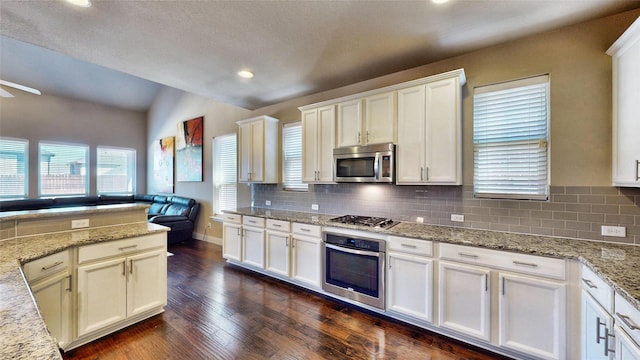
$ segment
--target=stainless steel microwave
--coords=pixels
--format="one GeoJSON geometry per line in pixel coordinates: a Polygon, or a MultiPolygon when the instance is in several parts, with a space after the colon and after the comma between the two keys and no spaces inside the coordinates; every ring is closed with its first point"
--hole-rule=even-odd
{"type": "Polygon", "coordinates": [[[395,179],[395,145],[391,143],[336,148],[333,152],[334,172],[334,182],[340,182],[386,183],[394,183],[395,179]]]}

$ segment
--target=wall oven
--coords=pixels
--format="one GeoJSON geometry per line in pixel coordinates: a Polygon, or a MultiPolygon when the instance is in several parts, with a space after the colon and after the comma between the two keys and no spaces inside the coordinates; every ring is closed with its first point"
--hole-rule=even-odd
{"type": "Polygon", "coordinates": [[[334,181],[339,182],[364,182],[393,183],[395,180],[395,145],[390,143],[338,148],[333,150],[334,168],[334,181]]]}
{"type": "Polygon", "coordinates": [[[330,293],[381,309],[385,309],[385,264],[386,242],[382,240],[347,235],[329,232],[324,232],[323,267],[323,278],[322,289],[330,293]]]}

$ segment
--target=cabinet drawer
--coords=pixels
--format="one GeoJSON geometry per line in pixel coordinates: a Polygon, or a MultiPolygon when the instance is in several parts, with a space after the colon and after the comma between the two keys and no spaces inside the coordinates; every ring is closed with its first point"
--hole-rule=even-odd
{"type": "Polygon", "coordinates": [[[127,239],[107,242],[90,245],[82,246],[78,248],[78,263],[80,264],[94,260],[133,253],[150,249],[166,246],[166,235],[163,233],[138,237],[127,239]]]}
{"type": "Polygon", "coordinates": [[[637,344],[640,344],[640,311],[632,305],[624,298],[620,294],[616,293],[615,296],[615,323],[624,329],[637,344]]]}
{"type": "Polygon", "coordinates": [[[292,224],[293,228],[293,233],[298,234],[317,237],[321,237],[321,227],[316,225],[312,225],[299,223],[294,223],[292,224]]]}
{"type": "Polygon", "coordinates": [[[225,213],[224,215],[223,213],[223,221],[226,222],[240,224],[242,223],[242,216],[237,214],[229,214],[225,213]]]}
{"type": "Polygon", "coordinates": [[[54,273],[68,269],[70,265],[70,261],[69,250],[60,252],[26,263],[23,267],[24,274],[28,282],[33,282],[54,273]]]}
{"type": "Polygon", "coordinates": [[[285,232],[290,232],[290,224],[288,221],[269,219],[267,219],[266,225],[267,229],[285,232]]]}
{"type": "Polygon", "coordinates": [[[390,236],[388,240],[388,250],[392,251],[396,251],[413,254],[432,257],[433,255],[433,245],[432,241],[400,237],[394,236],[390,236]]]}
{"type": "Polygon", "coordinates": [[[258,227],[263,228],[265,227],[265,219],[260,217],[246,216],[245,215],[242,219],[242,224],[246,226],[258,227]]]}
{"type": "Polygon", "coordinates": [[[597,275],[586,265],[581,265],[581,287],[587,292],[607,311],[611,314],[613,311],[613,291],[609,285],[597,275]]]}
{"type": "Polygon", "coordinates": [[[521,273],[529,274],[557,279],[564,280],[566,275],[566,265],[564,260],[560,259],[508,252],[487,249],[474,247],[449,244],[440,244],[440,258],[469,263],[521,273]]]}

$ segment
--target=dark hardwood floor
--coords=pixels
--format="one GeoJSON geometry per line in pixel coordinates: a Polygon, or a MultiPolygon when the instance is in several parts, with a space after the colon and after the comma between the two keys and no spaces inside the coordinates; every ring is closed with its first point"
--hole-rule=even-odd
{"type": "Polygon", "coordinates": [[[168,303],[164,313],[63,354],[64,359],[313,359],[432,359],[436,360],[471,359],[505,359],[500,356],[479,350],[422,329],[361,311],[352,306],[319,296],[285,283],[225,263],[219,246],[200,241],[171,246],[168,250],[176,255],[168,257],[168,303]]]}

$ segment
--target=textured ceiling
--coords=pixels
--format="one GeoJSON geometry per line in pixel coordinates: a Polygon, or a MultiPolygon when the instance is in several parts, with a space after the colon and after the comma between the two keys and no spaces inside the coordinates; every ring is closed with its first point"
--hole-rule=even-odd
{"type": "Polygon", "coordinates": [[[0,75],[3,79],[35,87],[47,92],[141,110],[149,107],[161,84],[250,109],[396,72],[534,33],[640,7],[640,1],[576,0],[531,1],[523,0],[501,1],[454,0],[437,6],[429,1],[94,1],[91,8],[75,8],[62,1],[22,1],[0,0],[0,75]],[[243,80],[236,76],[237,71],[245,68],[256,72],[252,80],[243,80]]]}

